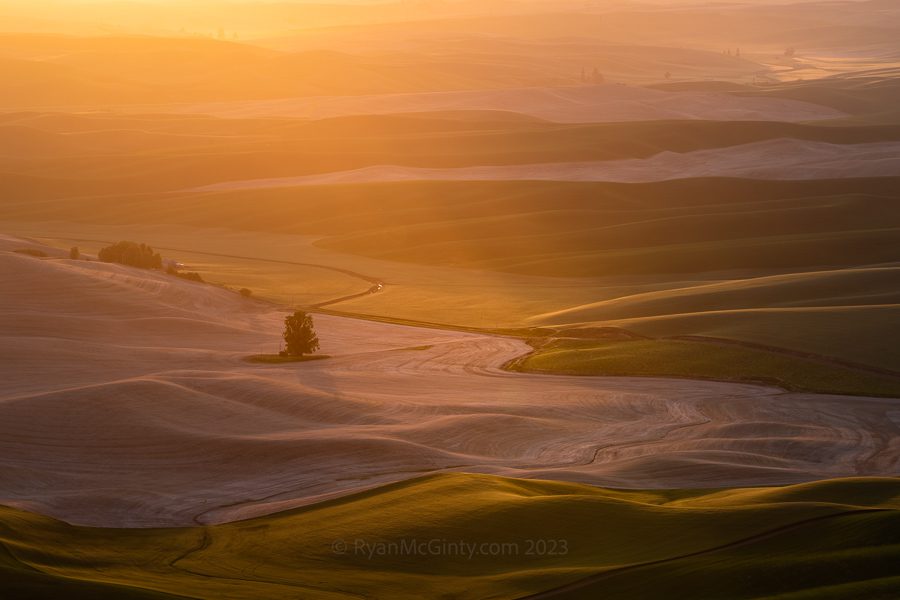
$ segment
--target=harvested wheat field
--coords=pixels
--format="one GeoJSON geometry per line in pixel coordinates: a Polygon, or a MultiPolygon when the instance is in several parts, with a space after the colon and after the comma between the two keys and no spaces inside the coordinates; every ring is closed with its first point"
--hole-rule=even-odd
{"type": "Polygon", "coordinates": [[[245,356],[275,347],[282,312],[227,291],[110,265],[28,256],[6,251],[2,256],[5,272],[14,274],[3,287],[3,347],[17,350],[2,362],[9,366],[2,404],[5,504],[47,514],[81,525],[116,527],[181,526],[222,522],[262,515],[420,474],[452,470],[582,482],[632,488],[691,488],[783,484],[829,477],[871,475],[897,468],[900,461],[897,414],[892,400],[790,394],[775,388],[713,382],[615,378],[602,380],[505,373],[502,365],[530,350],[518,339],[368,322],[321,316],[322,350],[332,358],[286,369],[246,364],[245,356]]]}

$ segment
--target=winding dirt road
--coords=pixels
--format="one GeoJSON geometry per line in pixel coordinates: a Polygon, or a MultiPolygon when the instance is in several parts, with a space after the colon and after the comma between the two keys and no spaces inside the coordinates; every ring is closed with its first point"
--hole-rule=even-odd
{"type": "Polygon", "coordinates": [[[760,386],[684,380],[542,376],[503,372],[500,366],[530,349],[518,339],[402,326],[321,315],[315,318],[328,360],[284,366],[252,365],[242,357],[276,347],[284,313],[231,292],[155,273],[93,262],[35,258],[5,251],[0,247],[0,318],[0,503],[43,513],[77,524],[132,527],[171,526],[224,522],[265,514],[433,471],[452,470],[576,481],[623,487],[709,487],[790,483],[836,476],[897,474],[900,469],[900,404],[893,400],[799,394],[760,386]]]}

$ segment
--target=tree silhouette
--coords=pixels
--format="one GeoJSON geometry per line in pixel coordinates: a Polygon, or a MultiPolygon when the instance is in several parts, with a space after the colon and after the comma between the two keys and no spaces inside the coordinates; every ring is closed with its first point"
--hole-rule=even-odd
{"type": "Polygon", "coordinates": [[[319,348],[319,341],[314,326],[311,315],[302,311],[297,311],[292,315],[285,317],[285,329],[283,335],[285,341],[286,347],[281,354],[285,356],[302,356],[306,354],[314,354],[319,348]]]}

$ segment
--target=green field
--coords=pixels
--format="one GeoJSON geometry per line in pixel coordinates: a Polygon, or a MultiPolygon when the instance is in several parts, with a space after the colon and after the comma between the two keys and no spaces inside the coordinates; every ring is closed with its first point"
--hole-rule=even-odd
{"type": "Polygon", "coordinates": [[[892,376],[856,369],[822,360],[727,344],[660,339],[636,340],[596,340],[555,339],[535,341],[535,352],[512,363],[509,368],[516,371],[579,375],[706,378],[715,380],[764,383],[795,391],[894,397],[900,397],[900,376],[892,376]]]}
{"type": "Polygon", "coordinates": [[[877,598],[900,593],[900,481],[893,479],[847,479],[776,488],[705,491],[616,491],[568,483],[506,479],[485,475],[447,474],[424,477],[304,508],[232,524],[176,529],[120,530],[77,527],[10,508],[0,509],[0,582],[6,592],[24,598],[338,598],[516,598],[580,581],[588,591],[571,591],[560,597],[761,599],[778,597],[877,598]],[[827,596],[815,596],[823,585],[830,585],[827,596]],[[433,544],[411,549],[410,541],[433,544]]]}

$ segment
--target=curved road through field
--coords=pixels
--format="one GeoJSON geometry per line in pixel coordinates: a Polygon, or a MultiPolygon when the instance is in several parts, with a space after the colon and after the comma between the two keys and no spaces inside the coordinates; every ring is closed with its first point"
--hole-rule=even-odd
{"type": "MultiPolygon", "coordinates": [[[[237,259],[246,261],[306,267],[325,270],[335,272],[361,280],[369,286],[365,291],[327,300],[314,304],[310,308],[322,308],[350,300],[366,296],[383,291],[386,285],[383,280],[362,274],[353,270],[315,263],[264,258],[242,255],[209,252],[162,246],[155,246],[155,250],[162,250],[213,257],[237,259]]],[[[65,238],[69,241],[76,242],[85,242],[105,244],[112,244],[112,241],[86,238],[65,238]]]]}

